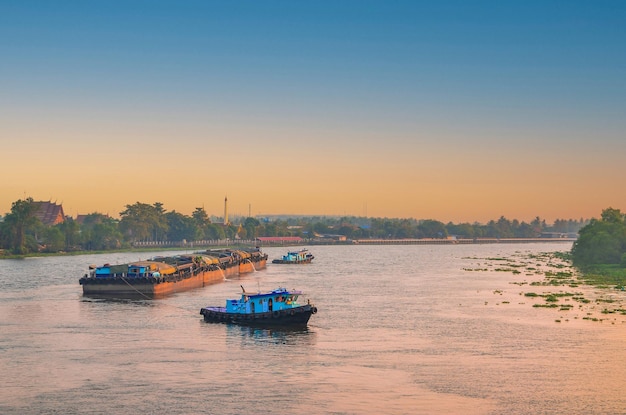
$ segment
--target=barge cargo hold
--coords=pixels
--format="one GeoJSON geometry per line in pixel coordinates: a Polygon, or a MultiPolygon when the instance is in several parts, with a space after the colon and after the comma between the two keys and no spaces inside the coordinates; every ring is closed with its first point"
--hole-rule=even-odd
{"type": "Polygon", "coordinates": [[[159,298],[174,293],[198,288],[221,281],[229,277],[237,277],[243,274],[266,268],[268,255],[256,250],[245,250],[225,249],[223,250],[212,250],[188,254],[165,257],[154,257],[149,260],[117,265],[106,264],[100,267],[90,266],[90,272],[79,280],[85,296],[111,298],[159,298]]]}

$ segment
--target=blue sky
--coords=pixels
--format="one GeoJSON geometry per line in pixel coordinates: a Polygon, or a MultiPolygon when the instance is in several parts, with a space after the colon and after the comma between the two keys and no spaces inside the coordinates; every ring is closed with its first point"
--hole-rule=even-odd
{"type": "MultiPolygon", "coordinates": [[[[14,160],[25,157],[36,145],[49,151],[49,159],[40,154],[32,175],[1,189],[0,212],[10,209],[10,203],[26,194],[38,199],[59,199],[75,205],[75,211],[97,210],[103,201],[91,206],[77,200],[90,188],[55,185],[73,178],[71,171],[59,171],[55,182],[37,185],[37,174],[58,170],[58,163],[90,166],[74,160],[99,153],[109,166],[117,160],[124,167],[138,158],[176,158],[163,164],[184,168],[205,162],[191,155],[179,162],[183,148],[227,160],[216,169],[194,170],[192,176],[211,183],[230,181],[231,185],[206,186],[217,207],[226,192],[247,212],[250,202],[266,213],[362,213],[364,202],[379,216],[407,216],[462,220],[528,216],[571,217],[598,215],[601,208],[626,202],[606,189],[601,194],[591,179],[574,174],[565,187],[559,171],[585,164],[603,178],[621,173],[620,161],[625,154],[626,64],[626,3],[615,1],[587,2],[341,1],[1,1],[0,5],[0,88],[0,138],[14,160]],[[582,199],[570,199],[546,212],[540,203],[518,206],[509,201],[517,194],[530,198],[530,176],[521,170],[546,163],[557,164],[560,170],[541,170],[531,180],[546,182],[535,191],[552,202],[560,199],[546,193],[557,187],[568,193],[593,194],[598,203],[576,211],[582,199]],[[487,193],[487,186],[501,188],[508,203],[465,198],[471,208],[466,215],[437,205],[441,187],[449,189],[448,206],[470,186],[487,193]],[[285,178],[275,172],[260,174],[259,164],[285,166],[285,174],[302,169],[311,183],[311,192],[298,195],[299,203],[283,199],[294,194],[279,190],[285,178]],[[251,195],[245,191],[245,179],[228,170],[229,165],[267,183],[268,192],[251,195]],[[431,172],[441,166],[460,166],[449,177],[420,172],[420,166],[431,172]],[[494,164],[503,183],[496,182],[489,172],[475,167],[494,164]],[[427,193],[409,197],[404,190],[409,186],[427,193]],[[298,158],[288,149],[300,149],[298,158]],[[398,189],[385,185],[400,182],[398,189]],[[352,181],[360,174],[364,182],[352,181]]],[[[152,176],[118,177],[134,186],[106,209],[116,211],[140,196],[187,214],[203,200],[182,192],[164,201],[152,176]]],[[[104,173],[85,176],[100,193],[111,181],[104,173]]],[[[190,174],[174,177],[156,179],[186,181],[190,174]]]]}

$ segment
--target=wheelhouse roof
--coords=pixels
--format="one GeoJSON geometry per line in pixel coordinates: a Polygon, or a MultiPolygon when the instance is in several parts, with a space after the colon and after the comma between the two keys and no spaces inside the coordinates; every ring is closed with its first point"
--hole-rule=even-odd
{"type": "Polygon", "coordinates": [[[278,295],[301,295],[305,294],[301,291],[297,290],[280,289],[279,289],[269,292],[261,292],[251,293],[243,291],[242,296],[253,297],[266,297],[278,295]]]}

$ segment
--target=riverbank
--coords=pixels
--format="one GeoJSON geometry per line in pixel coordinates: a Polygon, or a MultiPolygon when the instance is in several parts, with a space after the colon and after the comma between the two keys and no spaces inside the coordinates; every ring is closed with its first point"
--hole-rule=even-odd
{"type": "MultiPolygon", "coordinates": [[[[173,251],[189,252],[191,250],[202,250],[203,247],[198,246],[193,248],[185,247],[169,247],[165,248],[157,247],[133,248],[98,251],[82,251],[47,253],[32,253],[20,255],[5,253],[0,252],[0,259],[20,259],[40,257],[57,257],[76,256],[87,255],[104,254],[127,253],[144,253],[155,252],[164,250],[173,251]]],[[[212,246],[211,249],[237,249],[242,248],[241,246],[233,245],[225,246],[212,246]]]]}
{"type": "Polygon", "coordinates": [[[250,247],[284,247],[308,245],[445,245],[468,244],[499,244],[522,243],[572,243],[576,239],[566,238],[424,238],[416,239],[412,238],[398,239],[364,239],[344,240],[324,239],[314,238],[316,239],[303,240],[299,243],[271,243],[248,240],[235,242],[227,240],[212,241],[211,243],[187,243],[183,244],[166,242],[157,242],[139,247],[135,246],[121,249],[90,251],[63,251],[52,253],[41,252],[25,254],[13,254],[6,250],[0,250],[0,259],[20,259],[30,257],[64,256],[132,252],[153,252],[158,250],[185,251],[207,249],[224,249],[228,248],[235,249],[250,247]]]}

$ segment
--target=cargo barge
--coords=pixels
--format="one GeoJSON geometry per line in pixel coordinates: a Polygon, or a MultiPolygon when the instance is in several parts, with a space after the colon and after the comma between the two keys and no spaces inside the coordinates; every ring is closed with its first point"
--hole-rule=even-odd
{"type": "Polygon", "coordinates": [[[198,288],[221,281],[230,277],[237,277],[243,274],[266,268],[268,255],[256,250],[246,250],[225,249],[221,250],[209,250],[195,253],[164,257],[155,257],[148,260],[116,265],[90,266],[89,273],[84,275],[79,281],[83,288],[83,295],[93,297],[116,298],[159,298],[174,293],[198,288]]]}

